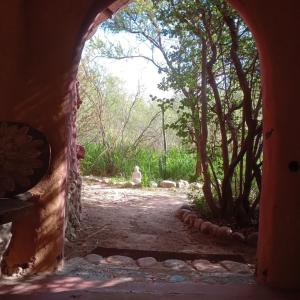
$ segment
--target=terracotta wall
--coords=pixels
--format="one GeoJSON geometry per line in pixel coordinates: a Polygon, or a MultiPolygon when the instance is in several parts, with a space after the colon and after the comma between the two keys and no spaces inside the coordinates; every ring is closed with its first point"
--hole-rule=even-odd
{"type": "Polygon", "coordinates": [[[93,18],[99,10],[104,9],[110,1],[62,0],[43,1],[33,0],[29,1],[1,1],[0,6],[1,15],[0,22],[1,43],[6,46],[0,48],[0,98],[2,102],[0,113],[0,119],[5,120],[25,122],[45,133],[48,138],[52,148],[52,161],[50,171],[44,179],[35,190],[35,206],[30,215],[15,222],[12,229],[13,235],[9,248],[2,262],[2,271],[7,274],[20,273],[28,273],[53,270],[60,265],[63,255],[64,229],[64,210],[68,167],[67,152],[72,130],[69,121],[71,110],[71,94],[79,60],[82,45],[81,40],[93,18]]]}
{"type": "Polygon", "coordinates": [[[260,55],[263,79],[264,160],[262,192],[260,204],[260,223],[258,253],[258,264],[257,273],[259,281],[274,286],[286,288],[300,288],[300,203],[299,199],[300,189],[300,141],[299,137],[300,127],[299,111],[300,113],[299,89],[300,75],[299,71],[300,61],[300,44],[298,39],[300,24],[300,2],[295,0],[277,1],[263,0],[229,0],[237,8],[250,26],[256,40],[260,55]]]}

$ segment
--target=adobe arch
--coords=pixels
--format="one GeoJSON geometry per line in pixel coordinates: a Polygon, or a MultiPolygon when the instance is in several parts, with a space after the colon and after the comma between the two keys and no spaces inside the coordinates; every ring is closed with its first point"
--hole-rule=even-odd
{"type": "MultiPolygon", "coordinates": [[[[45,133],[52,147],[52,162],[49,174],[36,188],[37,197],[35,207],[30,216],[19,220],[13,224],[13,237],[7,254],[2,263],[2,269],[9,274],[15,272],[17,268],[25,264],[27,273],[52,271],[62,263],[64,235],[64,208],[68,162],[68,145],[71,139],[71,128],[67,125],[72,105],[72,93],[75,89],[74,82],[85,37],[93,31],[93,24],[101,22],[127,1],[117,0],[80,0],[24,1],[18,0],[11,3],[4,1],[0,2],[1,20],[0,33],[4,47],[0,48],[0,60],[2,71],[0,75],[0,95],[3,102],[0,112],[0,119],[25,122],[45,133]]],[[[241,14],[254,33],[261,59],[264,95],[264,152],[263,187],[261,201],[260,229],[257,276],[260,282],[283,288],[298,288],[300,284],[300,211],[299,191],[300,173],[298,166],[300,162],[299,118],[300,104],[297,88],[300,81],[298,70],[300,47],[296,39],[300,27],[299,12],[299,4],[292,0],[281,1],[263,0],[228,0],[241,14]]]]}

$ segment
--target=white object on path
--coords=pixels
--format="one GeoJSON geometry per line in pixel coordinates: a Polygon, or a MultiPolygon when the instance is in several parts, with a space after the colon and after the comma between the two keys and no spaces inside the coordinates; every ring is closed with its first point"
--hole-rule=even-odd
{"type": "Polygon", "coordinates": [[[140,171],[138,166],[135,166],[134,168],[134,172],[132,174],[132,180],[134,184],[141,184],[142,176],[141,172],[140,171]]]}

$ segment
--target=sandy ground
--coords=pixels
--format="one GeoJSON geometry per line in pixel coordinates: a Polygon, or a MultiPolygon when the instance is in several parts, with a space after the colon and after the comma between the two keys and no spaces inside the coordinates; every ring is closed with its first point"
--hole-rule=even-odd
{"type": "Polygon", "coordinates": [[[109,186],[105,184],[96,182],[89,182],[84,181],[82,195],[82,227],[76,240],[66,243],[65,254],[67,258],[79,256],[84,256],[98,247],[118,248],[180,252],[185,252],[205,254],[241,254],[249,262],[253,262],[255,254],[255,249],[240,243],[232,241],[220,241],[215,238],[204,235],[194,230],[189,228],[175,217],[175,213],[178,208],[184,204],[188,203],[187,197],[183,191],[166,189],[126,189],[109,186]]]}

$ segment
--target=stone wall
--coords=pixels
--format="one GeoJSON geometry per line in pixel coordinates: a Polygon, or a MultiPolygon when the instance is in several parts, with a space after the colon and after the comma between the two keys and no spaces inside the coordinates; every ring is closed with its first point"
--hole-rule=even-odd
{"type": "Polygon", "coordinates": [[[75,81],[73,84],[70,102],[71,102],[72,110],[69,120],[69,124],[71,135],[69,139],[69,144],[68,155],[69,159],[68,166],[68,187],[66,203],[65,218],[65,237],[69,240],[76,238],[76,232],[80,226],[81,202],[81,186],[82,182],[80,176],[79,159],[83,158],[84,154],[82,148],[76,142],[76,120],[77,110],[79,109],[81,102],[79,95],[79,89],[78,91],[79,83],[75,81]]]}
{"type": "Polygon", "coordinates": [[[11,237],[11,223],[7,223],[7,224],[0,225],[0,262],[2,259],[2,257],[7,247],[11,237]]]}

